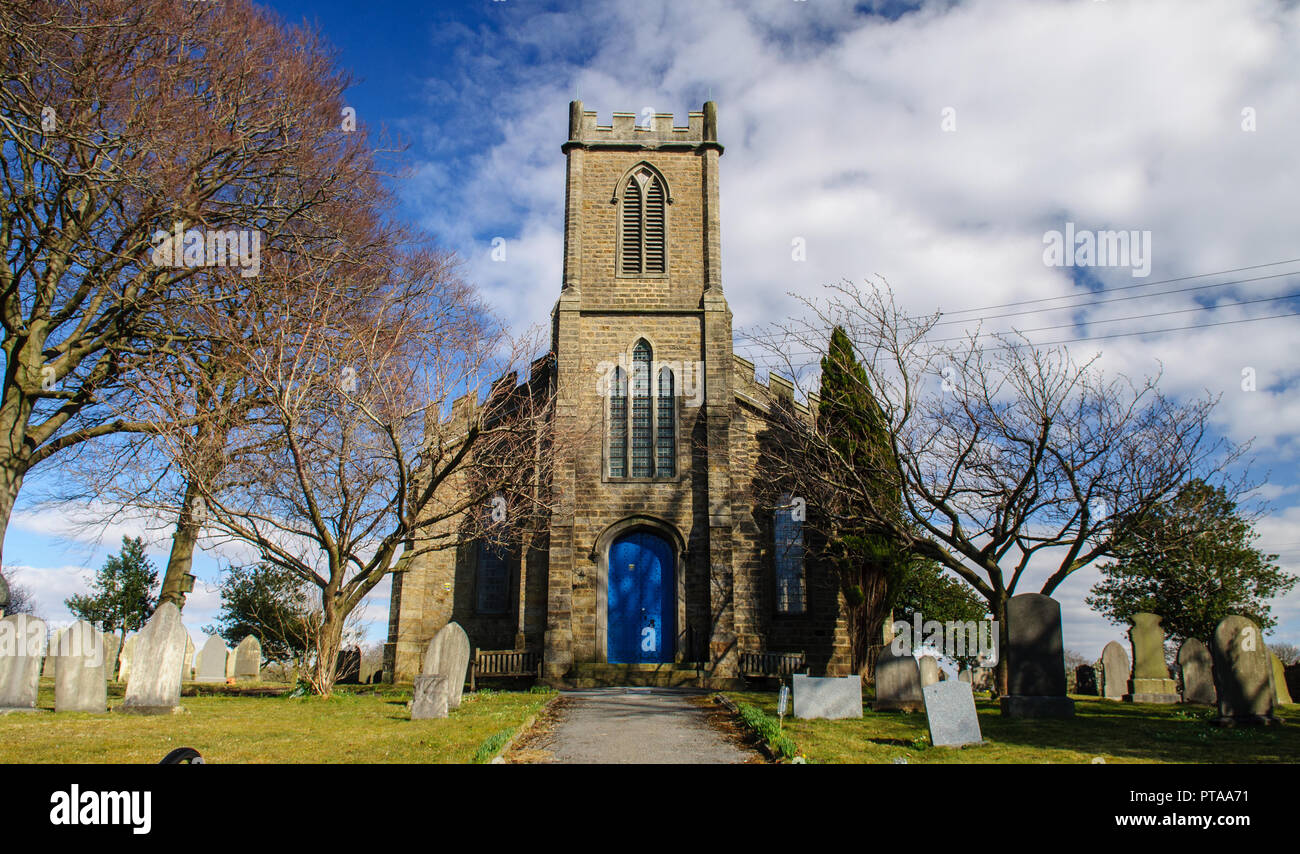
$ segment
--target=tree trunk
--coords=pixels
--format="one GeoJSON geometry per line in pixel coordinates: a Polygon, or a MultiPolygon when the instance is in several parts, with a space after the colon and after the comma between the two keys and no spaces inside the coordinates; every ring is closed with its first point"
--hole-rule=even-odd
{"type": "Polygon", "coordinates": [[[9,587],[3,575],[3,560],[2,555],[3,541],[14,506],[25,475],[25,468],[21,470],[15,465],[0,467],[0,616],[3,616],[10,599],[9,587]]]}
{"type": "Polygon", "coordinates": [[[995,685],[999,696],[1007,696],[1009,692],[1009,672],[1007,661],[1008,640],[1009,636],[1006,620],[1006,612],[1008,596],[1005,591],[997,591],[990,603],[990,608],[998,628],[998,659],[995,671],[995,685]]]}
{"type": "Polygon", "coordinates": [[[186,592],[192,588],[191,572],[193,555],[201,529],[202,513],[196,514],[194,510],[202,504],[197,486],[190,480],[187,485],[178,514],[176,529],[167,567],[162,584],[159,603],[171,602],[183,611],[186,598],[186,592]]]}
{"type": "Polygon", "coordinates": [[[327,591],[322,597],[323,611],[322,620],[317,637],[317,655],[311,683],[313,691],[320,696],[330,697],[337,674],[337,662],[341,644],[341,637],[346,616],[340,614],[332,594],[327,591]]]}

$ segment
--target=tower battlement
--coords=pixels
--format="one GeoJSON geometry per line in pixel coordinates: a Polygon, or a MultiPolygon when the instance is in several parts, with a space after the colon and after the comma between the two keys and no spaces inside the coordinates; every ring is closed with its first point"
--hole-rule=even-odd
{"type": "Polygon", "coordinates": [[[613,112],[612,125],[599,125],[596,111],[584,111],[582,101],[570,101],[569,139],[562,147],[566,153],[573,148],[672,149],[687,149],[710,147],[723,150],[717,141],[716,105],[711,101],[704,103],[702,111],[687,113],[687,126],[676,126],[673,113],[655,113],[647,126],[637,123],[642,117],[632,112],[613,112]]]}

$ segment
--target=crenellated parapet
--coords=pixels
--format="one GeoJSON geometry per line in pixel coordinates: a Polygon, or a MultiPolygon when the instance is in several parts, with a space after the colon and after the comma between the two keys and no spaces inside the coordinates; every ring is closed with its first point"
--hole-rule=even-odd
{"type": "Polygon", "coordinates": [[[721,153],[723,148],[717,141],[716,107],[713,101],[706,102],[702,111],[688,113],[686,126],[676,126],[673,113],[655,113],[649,117],[627,112],[614,112],[611,125],[599,125],[597,111],[584,111],[582,101],[572,101],[570,105],[570,119],[569,140],[561,147],[566,153],[573,149],[674,150],[712,149],[721,153]]]}
{"type": "Polygon", "coordinates": [[[783,401],[794,408],[796,412],[806,416],[815,414],[821,397],[813,393],[808,394],[806,403],[795,398],[794,380],[770,371],[766,382],[760,382],[756,376],[755,364],[739,355],[733,354],[733,387],[737,395],[748,399],[756,404],[765,406],[776,401],[783,401]]]}

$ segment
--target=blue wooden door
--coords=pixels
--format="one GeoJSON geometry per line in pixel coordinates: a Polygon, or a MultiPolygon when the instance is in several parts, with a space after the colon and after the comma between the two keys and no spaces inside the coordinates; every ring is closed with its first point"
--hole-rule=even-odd
{"type": "Polygon", "coordinates": [[[607,660],[612,663],[671,662],[673,658],[675,595],[675,577],[672,550],[664,539],[648,532],[635,532],[619,538],[610,546],[607,607],[607,660]]]}

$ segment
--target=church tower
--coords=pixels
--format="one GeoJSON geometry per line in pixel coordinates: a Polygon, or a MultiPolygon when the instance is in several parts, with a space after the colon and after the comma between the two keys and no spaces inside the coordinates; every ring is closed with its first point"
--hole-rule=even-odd
{"type": "Polygon", "coordinates": [[[731,514],[728,457],[732,356],[731,315],[723,293],[720,259],[719,160],[716,108],[711,101],[676,128],[671,114],[655,114],[639,127],[633,113],[613,113],[612,126],[599,126],[596,113],[571,102],[568,140],[561,147],[567,158],[564,274],[553,327],[558,384],[557,418],[575,429],[599,419],[601,436],[555,464],[555,511],[551,526],[544,672],[555,679],[580,662],[697,662],[720,676],[735,675],[735,644],[731,594],[731,514]]]}
{"type": "MultiPolygon", "coordinates": [[[[540,663],[540,676],[555,685],[643,684],[737,686],[743,677],[850,672],[845,601],[830,573],[808,570],[795,501],[760,499],[773,485],[758,483],[772,439],[767,416],[775,404],[814,414],[794,398],[792,382],[773,374],[760,384],[753,364],[732,352],[732,315],[723,293],[720,262],[719,145],[715,104],[709,102],[676,127],[673,115],[616,113],[607,127],[577,101],[570,104],[568,140],[560,147],[567,159],[563,278],[552,317],[552,353],[534,365],[530,382],[555,389],[555,434],[564,438],[551,449],[548,531],[510,551],[471,539],[418,555],[394,578],[384,678],[405,683],[419,673],[430,638],[451,620],[464,627],[473,646],[495,661],[540,663]]],[[[478,395],[471,392],[452,406],[453,419],[473,409],[478,395]]]]}

